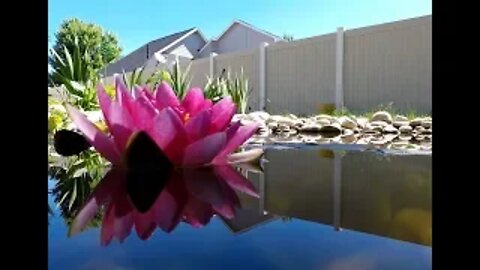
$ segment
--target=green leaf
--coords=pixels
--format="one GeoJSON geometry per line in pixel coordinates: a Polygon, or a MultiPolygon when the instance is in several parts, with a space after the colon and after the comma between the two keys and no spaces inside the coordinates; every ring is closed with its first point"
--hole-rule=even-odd
{"type": "Polygon", "coordinates": [[[72,194],[70,198],[69,205],[68,204],[68,208],[70,211],[77,197],[77,184],[75,180],[74,183],[72,194]]]}
{"type": "Polygon", "coordinates": [[[85,167],[81,168],[75,171],[73,175],[73,178],[77,178],[88,172],[87,169],[88,168],[83,168],[85,167]]]}
{"type": "Polygon", "coordinates": [[[57,204],[57,207],[60,207],[62,203],[63,203],[65,199],[69,194],[71,192],[67,191],[62,197],[57,204]]]}
{"type": "Polygon", "coordinates": [[[70,72],[70,79],[71,77],[74,81],[76,79],[74,71],[74,67],[72,58],[67,48],[64,45],[64,51],[67,62],[68,67],[70,72]]]}

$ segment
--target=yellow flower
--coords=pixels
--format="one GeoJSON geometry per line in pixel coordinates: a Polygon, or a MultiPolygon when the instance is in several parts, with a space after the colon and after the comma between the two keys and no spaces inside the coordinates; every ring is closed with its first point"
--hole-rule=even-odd
{"type": "Polygon", "coordinates": [[[57,130],[62,126],[63,122],[63,120],[61,116],[57,114],[52,114],[48,119],[48,128],[49,132],[53,132],[57,130]]]}

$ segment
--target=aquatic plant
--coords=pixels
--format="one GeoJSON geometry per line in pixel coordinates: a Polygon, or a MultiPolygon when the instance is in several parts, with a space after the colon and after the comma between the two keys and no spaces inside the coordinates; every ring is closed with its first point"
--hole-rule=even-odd
{"type": "Polygon", "coordinates": [[[147,135],[166,156],[175,167],[184,167],[199,166],[211,164],[217,165],[237,162],[257,158],[261,153],[255,150],[231,154],[236,149],[255,133],[258,128],[256,124],[241,126],[239,122],[229,125],[236,110],[235,105],[230,97],[226,97],[213,105],[212,101],[204,98],[203,90],[196,88],[191,88],[181,102],[167,83],[161,83],[153,94],[147,87],[136,87],[131,95],[121,80],[117,79],[115,84],[116,92],[116,98],[110,98],[101,85],[96,88],[100,106],[104,116],[108,134],[87,119],[85,115],[70,105],[66,105],[68,114],[89,143],[104,157],[115,165],[125,165],[122,159],[132,139],[141,132],[147,135]]]}

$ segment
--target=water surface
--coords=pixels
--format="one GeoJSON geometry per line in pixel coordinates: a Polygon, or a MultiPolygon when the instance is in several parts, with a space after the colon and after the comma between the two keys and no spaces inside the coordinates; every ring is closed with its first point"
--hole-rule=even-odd
{"type": "MultiPolygon", "coordinates": [[[[68,227],[56,208],[49,222],[49,269],[317,269],[431,269],[431,183],[431,155],[419,155],[384,156],[375,152],[339,151],[317,148],[296,150],[267,149],[263,172],[250,171],[245,174],[259,191],[260,199],[238,193],[242,207],[238,209],[233,220],[216,216],[203,228],[195,228],[182,222],[169,234],[157,229],[149,239],[141,240],[133,230],[123,243],[114,240],[107,246],[100,246],[100,228],[91,228],[71,238],[67,237],[68,227]]],[[[49,205],[54,206],[53,197],[49,196],[49,205]]],[[[50,188],[55,183],[49,180],[50,188]]]]}

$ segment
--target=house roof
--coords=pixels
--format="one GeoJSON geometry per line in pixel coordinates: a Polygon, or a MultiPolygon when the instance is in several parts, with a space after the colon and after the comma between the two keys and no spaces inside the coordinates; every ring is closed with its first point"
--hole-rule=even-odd
{"type": "Polygon", "coordinates": [[[149,42],[145,45],[150,45],[155,44],[155,47],[160,48],[162,48],[156,51],[160,52],[160,53],[166,50],[170,47],[192,34],[196,32],[197,32],[204,41],[207,42],[206,38],[204,36],[200,31],[200,30],[195,27],[189,29],[169,35],[149,42]]]}
{"type": "Polygon", "coordinates": [[[281,37],[264,30],[258,28],[244,21],[237,19],[235,20],[234,20],[226,30],[216,38],[213,40],[218,40],[224,36],[235,24],[239,24],[251,29],[257,32],[259,32],[272,37],[273,38],[277,40],[283,40],[283,38],[281,37]]]}
{"type": "Polygon", "coordinates": [[[150,51],[149,56],[150,56],[157,52],[161,53],[177,43],[192,34],[197,32],[206,43],[207,41],[204,36],[195,26],[186,30],[171,34],[148,42],[121,58],[125,58],[139,50],[143,48],[153,46],[158,49],[154,51],[150,51]]]}
{"type": "Polygon", "coordinates": [[[229,30],[233,28],[234,25],[239,24],[244,26],[255,31],[269,36],[273,38],[277,41],[283,41],[285,40],[281,37],[264,30],[258,28],[244,21],[237,19],[230,24],[228,28],[223,31],[218,37],[214,38],[213,38],[207,42],[206,42],[202,48],[200,48],[199,53],[200,53],[210,44],[215,41],[217,41],[223,37],[229,30]]]}
{"type": "Polygon", "coordinates": [[[183,31],[171,34],[167,36],[162,37],[148,42],[148,44],[156,43],[156,45],[158,45],[163,48],[164,47],[175,41],[193,30],[197,28],[194,27],[183,31]]]}

